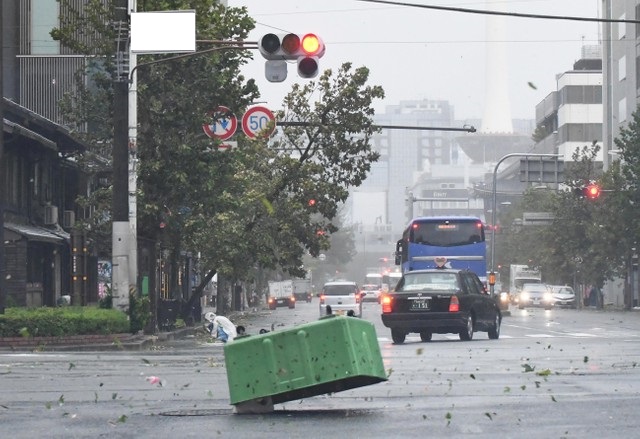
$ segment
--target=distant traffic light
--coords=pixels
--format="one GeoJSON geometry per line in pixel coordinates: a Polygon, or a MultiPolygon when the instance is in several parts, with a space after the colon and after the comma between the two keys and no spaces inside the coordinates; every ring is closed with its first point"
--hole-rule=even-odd
{"type": "Polygon", "coordinates": [[[407,195],[406,202],[406,213],[407,221],[411,221],[413,219],[414,215],[414,202],[416,201],[413,192],[409,192],[407,195]]]}
{"type": "Polygon", "coordinates": [[[312,207],[316,205],[316,200],[312,198],[310,199],[309,199],[307,204],[308,204],[309,207],[312,207]]]}
{"type": "Polygon", "coordinates": [[[596,199],[600,197],[601,193],[602,190],[598,184],[593,183],[583,188],[583,193],[586,198],[591,199],[596,199]]]}
{"type": "Polygon", "coordinates": [[[594,182],[590,182],[585,186],[579,186],[574,188],[573,191],[575,196],[581,198],[585,198],[591,200],[599,199],[604,191],[599,184],[594,182]]]}
{"type": "Polygon", "coordinates": [[[263,36],[259,42],[259,50],[263,57],[267,60],[265,64],[265,75],[270,82],[283,82],[287,75],[287,68],[286,61],[297,61],[299,76],[303,78],[312,78],[318,75],[319,67],[319,63],[318,59],[324,55],[325,51],[325,46],[321,38],[314,34],[310,33],[301,36],[296,34],[276,34],[270,33],[263,36]]]}

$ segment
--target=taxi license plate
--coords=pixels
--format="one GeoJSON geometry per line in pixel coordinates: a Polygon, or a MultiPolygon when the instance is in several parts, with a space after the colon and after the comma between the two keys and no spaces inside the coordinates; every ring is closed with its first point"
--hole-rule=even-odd
{"type": "Polygon", "coordinates": [[[411,309],[414,310],[426,310],[430,309],[430,300],[428,299],[415,299],[417,300],[412,300],[411,305],[411,309]]]}
{"type": "Polygon", "coordinates": [[[344,315],[344,310],[336,310],[334,313],[334,314],[339,315],[344,315]]]}

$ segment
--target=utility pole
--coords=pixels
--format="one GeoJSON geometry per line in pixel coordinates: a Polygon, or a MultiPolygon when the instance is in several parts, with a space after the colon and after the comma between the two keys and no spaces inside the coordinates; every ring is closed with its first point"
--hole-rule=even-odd
{"type": "MultiPolygon", "coordinates": [[[[5,197],[3,183],[0,187],[0,314],[4,314],[6,301],[5,276],[5,251],[4,228],[4,207],[5,197]]],[[[3,15],[4,1],[0,5],[0,170],[1,172],[3,168],[4,140],[4,94],[3,71],[4,66],[3,35],[3,15]]],[[[0,172],[0,178],[3,174],[0,172]]]]}
{"type": "Polygon", "coordinates": [[[128,0],[117,0],[116,5],[116,20],[114,24],[117,33],[116,40],[116,63],[117,71],[114,80],[114,131],[112,161],[112,289],[113,304],[116,308],[128,312],[129,302],[129,288],[130,282],[129,275],[130,229],[128,204],[129,200],[128,173],[128,93],[129,69],[128,65],[129,53],[129,27],[128,0]]]}
{"type": "MultiPolygon", "coordinates": [[[[137,233],[137,199],[136,195],[137,187],[137,105],[137,76],[135,71],[137,63],[137,55],[128,49],[129,68],[128,73],[129,82],[128,99],[128,193],[129,219],[128,217],[130,231],[128,271],[130,288],[134,288],[137,292],[138,282],[137,233]]],[[[129,0],[127,15],[137,11],[136,0],[129,0]]]]}

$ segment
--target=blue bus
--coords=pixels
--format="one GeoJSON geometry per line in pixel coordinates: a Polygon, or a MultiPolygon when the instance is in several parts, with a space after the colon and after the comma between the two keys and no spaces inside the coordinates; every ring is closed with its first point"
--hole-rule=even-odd
{"type": "Polygon", "coordinates": [[[401,266],[402,273],[413,270],[431,268],[445,264],[446,268],[467,269],[476,273],[481,280],[486,283],[487,274],[486,247],[484,227],[481,219],[471,216],[432,216],[414,218],[405,229],[401,240],[397,241],[396,247],[395,264],[401,266]]]}

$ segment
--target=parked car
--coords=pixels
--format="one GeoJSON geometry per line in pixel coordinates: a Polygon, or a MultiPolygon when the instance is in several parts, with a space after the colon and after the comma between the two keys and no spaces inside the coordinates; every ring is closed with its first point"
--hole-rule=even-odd
{"type": "Polygon", "coordinates": [[[357,283],[352,281],[332,281],[324,284],[320,297],[319,312],[321,317],[329,314],[338,314],[343,315],[352,314],[358,317],[362,317],[362,305],[360,289],[357,283]],[[331,311],[327,312],[327,307],[331,311]]]}
{"type": "Polygon", "coordinates": [[[404,274],[393,292],[383,295],[381,299],[383,324],[390,329],[394,344],[403,344],[408,333],[419,333],[422,341],[431,341],[433,333],[458,333],[460,340],[471,340],[475,331],[486,331],[490,339],[499,339],[502,315],[497,302],[486,290],[476,274],[467,270],[449,269],[442,268],[410,271],[404,274]]]}
{"type": "Polygon", "coordinates": [[[381,292],[380,286],[373,284],[366,284],[362,286],[361,296],[363,301],[373,301],[379,303],[381,292]]]}
{"type": "Polygon", "coordinates": [[[563,307],[576,308],[577,306],[576,296],[574,291],[572,287],[564,285],[550,285],[554,302],[554,306],[559,307],[563,307]]]}
{"type": "Polygon", "coordinates": [[[542,307],[547,310],[551,309],[553,307],[554,301],[551,289],[546,284],[538,283],[525,283],[520,291],[518,301],[518,308],[523,309],[526,307],[542,307]]]}

